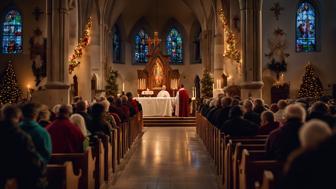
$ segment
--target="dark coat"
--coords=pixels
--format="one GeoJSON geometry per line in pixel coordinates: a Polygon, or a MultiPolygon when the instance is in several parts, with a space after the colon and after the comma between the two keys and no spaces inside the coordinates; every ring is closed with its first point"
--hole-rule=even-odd
{"type": "Polygon", "coordinates": [[[258,125],[260,125],[261,120],[260,118],[260,114],[257,113],[253,111],[249,111],[251,112],[246,112],[244,115],[244,119],[248,120],[258,125]]]}
{"type": "Polygon", "coordinates": [[[215,112],[214,119],[215,119],[214,124],[218,129],[223,123],[229,119],[229,114],[231,107],[224,107],[226,108],[221,108],[220,110],[215,112]]]}
{"type": "Polygon", "coordinates": [[[32,141],[30,136],[22,131],[18,126],[8,122],[0,122],[0,147],[3,152],[0,157],[0,188],[4,188],[3,184],[9,179],[16,178],[18,182],[19,188],[28,188],[41,189],[46,188],[47,184],[46,179],[46,167],[44,163],[40,160],[39,155],[32,141]]]}
{"type": "Polygon", "coordinates": [[[308,121],[312,119],[318,119],[327,123],[330,127],[330,128],[334,128],[335,126],[335,120],[336,122],[335,118],[327,114],[323,114],[318,112],[313,112],[307,117],[307,121],[308,121]]]}
{"type": "Polygon", "coordinates": [[[278,129],[277,129],[272,132],[267,140],[266,147],[266,151],[267,155],[269,158],[273,158],[279,160],[285,161],[290,153],[299,147],[300,147],[300,143],[298,135],[298,132],[302,125],[302,122],[298,119],[289,119],[283,126],[278,129]]]}
{"type": "Polygon", "coordinates": [[[282,189],[296,189],[300,188],[305,189],[315,189],[319,188],[324,189],[331,189],[336,188],[335,180],[336,160],[336,153],[335,149],[336,143],[336,134],[329,139],[320,145],[316,150],[308,151],[302,153],[294,159],[290,165],[288,172],[287,172],[277,188],[282,189]]]}
{"type": "Polygon", "coordinates": [[[227,135],[234,136],[251,136],[256,135],[258,129],[258,125],[255,124],[247,120],[243,119],[240,117],[233,117],[222,124],[220,128],[221,132],[223,132],[227,135]]]}
{"type": "Polygon", "coordinates": [[[85,124],[87,129],[91,127],[92,123],[92,118],[88,113],[84,112],[76,112],[79,114],[84,118],[85,124]]]}
{"type": "Polygon", "coordinates": [[[279,123],[277,122],[271,122],[273,123],[269,123],[265,125],[263,125],[260,127],[259,127],[258,131],[258,135],[267,135],[269,134],[274,130],[279,128],[279,123]]]}

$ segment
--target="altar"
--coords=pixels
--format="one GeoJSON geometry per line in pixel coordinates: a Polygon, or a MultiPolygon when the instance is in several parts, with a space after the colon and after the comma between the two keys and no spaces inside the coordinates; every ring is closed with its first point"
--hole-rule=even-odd
{"type": "Polygon", "coordinates": [[[175,98],[173,97],[168,97],[170,98],[164,97],[136,97],[138,98],[134,98],[141,103],[143,111],[143,116],[146,117],[171,117],[173,113],[173,107],[175,104],[175,98]]]}

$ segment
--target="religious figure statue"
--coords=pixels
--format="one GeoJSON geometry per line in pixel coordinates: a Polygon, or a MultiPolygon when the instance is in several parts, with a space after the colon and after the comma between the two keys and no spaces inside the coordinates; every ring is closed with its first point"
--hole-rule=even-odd
{"type": "Polygon", "coordinates": [[[156,62],[153,68],[154,83],[154,87],[161,87],[163,83],[163,70],[160,59],[156,59],[156,62]]]}

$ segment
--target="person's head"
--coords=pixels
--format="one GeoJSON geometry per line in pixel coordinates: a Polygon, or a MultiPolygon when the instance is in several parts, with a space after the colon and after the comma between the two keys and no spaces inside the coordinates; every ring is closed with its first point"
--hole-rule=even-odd
{"type": "Polygon", "coordinates": [[[117,106],[121,106],[122,104],[121,98],[120,97],[116,97],[115,102],[117,106]]]}
{"type": "Polygon", "coordinates": [[[221,103],[222,107],[230,107],[232,102],[232,98],[230,97],[224,97],[223,99],[222,97],[221,103]]]}
{"type": "Polygon", "coordinates": [[[243,113],[242,108],[239,106],[234,106],[230,109],[229,116],[231,118],[242,117],[243,113]]]}
{"type": "Polygon", "coordinates": [[[104,107],[105,108],[105,112],[108,112],[109,110],[110,105],[109,101],[105,100],[101,102],[100,102],[104,107]]]}
{"type": "Polygon", "coordinates": [[[240,104],[240,100],[236,98],[235,97],[232,101],[232,106],[239,106],[240,104]]]}
{"type": "Polygon", "coordinates": [[[76,104],[76,111],[79,112],[86,112],[87,110],[87,106],[85,101],[81,100],[82,101],[78,101],[76,104]]]}
{"type": "Polygon", "coordinates": [[[110,96],[106,99],[108,100],[110,104],[114,104],[115,102],[114,101],[114,97],[112,96],[110,96]]]}
{"type": "Polygon", "coordinates": [[[129,98],[127,99],[131,101],[133,98],[133,94],[131,92],[127,92],[126,95],[126,97],[129,98]]]}
{"type": "Polygon", "coordinates": [[[272,123],[274,123],[274,116],[273,112],[269,111],[264,111],[261,115],[261,125],[266,125],[272,123]]]}
{"type": "Polygon", "coordinates": [[[310,113],[314,112],[324,114],[328,114],[329,112],[329,107],[324,103],[320,101],[318,102],[316,102],[311,106],[310,113]]]}
{"type": "Polygon", "coordinates": [[[34,103],[28,103],[24,104],[21,108],[21,109],[24,119],[35,120],[37,120],[39,114],[40,108],[39,110],[40,106],[38,104],[34,103]]]}
{"type": "Polygon", "coordinates": [[[166,90],[166,86],[164,85],[162,85],[162,90],[166,90]]]}
{"type": "Polygon", "coordinates": [[[82,98],[81,96],[75,96],[73,99],[74,104],[75,104],[83,99],[82,98]]]}
{"type": "Polygon", "coordinates": [[[100,103],[95,103],[91,108],[91,112],[93,119],[102,119],[105,115],[105,111],[106,113],[104,105],[100,103]]]}
{"type": "Polygon", "coordinates": [[[22,112],[21,112],[20,108],[19,108],[15,105],[11,104],[7,104],[3,106],[1,110],[1,119],[5,121],[9,121],[15,123],[19,123],[21,116],[22,112]]]}
{"type": "Polygon", "coordinates": [[[55,105],[52,109],[52,111],[54,114],[58,114],[59,112],[59,110],[62,105],[60,104],[55,105]]]}
{"type": "Polygon", "coordinates": [[[126,104],[128,103],[128,97],[126,95],[122,95],[124,96],[121,96],[121,103],[125,105],[126,104]]]}
{"type": "Polygon", "coordinates": [[[39,120],[43,120],[48,121],[50,120],[50,116],[51,114],[48,108],[48,106],[44,105],[43,104],[40,108],[39,117],[38,115],[39,119],[39,120]]]}
{"type": "Polygon", "coordinates": [[[58,118],[65,118],[65,119],[69,118],[72,113],[72,106],[70,105],[61,105],[59,109],[59,111],[57,115],[58,118]]]}
{"type": "Polygon", "coordinates": [[[73,114],[72,116],[71,114],[70,120],[72,123],[80,128],[84,136],[87,136],[86,129],[85,130],[86,126],[85,121],[83,117],[79,114],[73,114]]]}
{"type": "Polygon", "coordinates": [[[299,132],[299,137],[302,147],[307,149],[311,149],[316,147],[322,142],[332,135],[332,131],[328,125],[328,124],[322,121],[315,119],[313,119],[304,124],[301,128],[299,132]]]}
{"type": "Polygon", "coordinates": [[[282,110],[284,110],[288,104],[286,100],[279,100],[277,104],[279,109],[282,110]]]}
{"type": "Polygon", "coordinates": [[[277,104],[273,103],[274,104],[271,104],[270,110],[274,113],[278,111],[279,109],[277,104]]]}
{"type": "Polygon", "coordinates": [[[254,106],[252,101],[250,100],[245,100],[243,105],[245,112],[251,112],[253,110],[254,106]]]}
{"type": "Polygon", "coordinates": [[[287,121],[291,119],[297,119],[301,121],[302,122],[304,122],[306,118],[306,112],[304,108],[303,109],[302,105],[298,104],[290,104],[292,105],[288,105],[285,109],[285,115],[284,113],[285,118],[287,121]]]}
{"type": "Polygon", "coordinates": [[[180,88],[184,88],[184,84],[182,84],[181,83],[180,88]]]}
{"type": "Polygon", "coordinates": [[[261,99],[255,99],[254,103],[256,107],[263,107],[264,105],[264,101],[261,99]]]}

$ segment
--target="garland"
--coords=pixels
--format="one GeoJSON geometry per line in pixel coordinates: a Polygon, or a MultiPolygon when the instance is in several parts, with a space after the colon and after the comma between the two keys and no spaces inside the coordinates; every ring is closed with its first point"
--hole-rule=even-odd
{"type": "Polygon", "coordinates": [[[238,41],[237,43],[237,39],[233,32],[229,29],[229,25],[227,20],[225,17],[223,8],[218,11],[218,15],[220,19],[224,26],[224,35],[226,38],[225,42],[227,44],[224,50],[224,57],[227,57],[237,62],[238,63],[240,63],[241,59],[241,56],[240,51],[237,47],[238,41]]]}
{"type": "Polygon", "coordinates": [[[74,50],[72,55],[70,56],[69,63],[69,73],[71,74],[74,70],[74,69],[80,65],[80,58],[81,58],[83,54],[83,50],[89,45],[91,36],[92,25],[92,19],[93,18],[89,17],[88,22],[85,28],[82,39],[81,37],[79,41],[74,50]]]}

